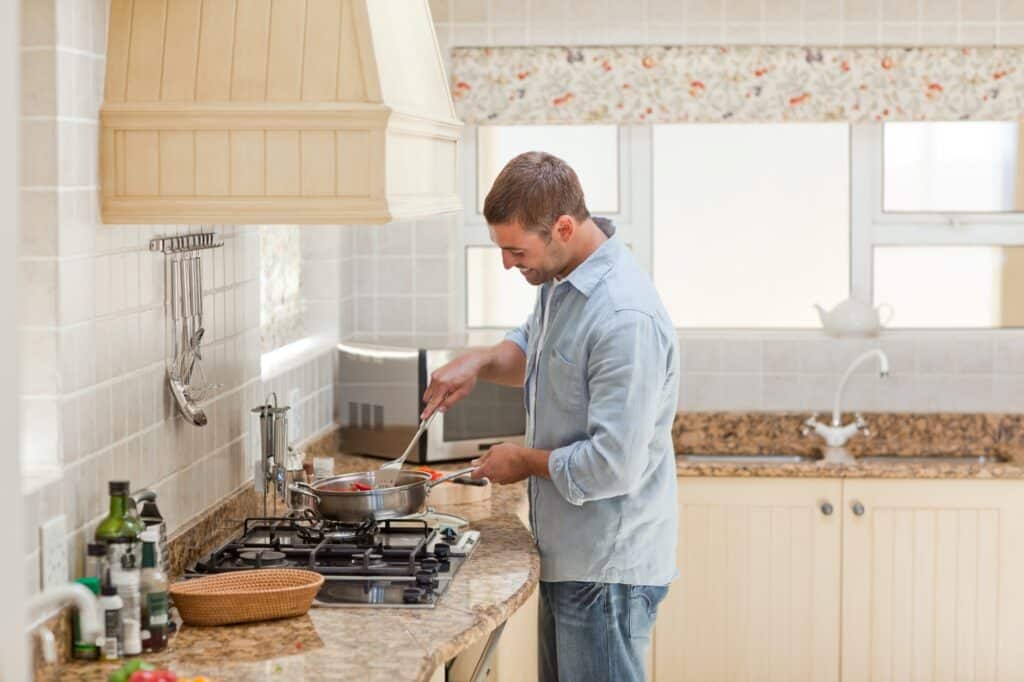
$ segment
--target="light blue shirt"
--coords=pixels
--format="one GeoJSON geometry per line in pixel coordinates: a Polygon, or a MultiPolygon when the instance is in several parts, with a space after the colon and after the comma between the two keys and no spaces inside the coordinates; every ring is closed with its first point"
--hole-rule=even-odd
{"type": "Polygon", "coordinates": [[[611,237],[555,287],[551,282],[541,285],[534,310],[525,324],[505,335],[526,353],[527,447],[550,449],[549,478],[530,477],[530,522],[541,557],[541,580],[622,583],[634,585],[666,585],[675,577],[677,528],[676,470],[671,428],[677,407],[679,384],[679,351],[675,330],[650,279],[617,237],[611,237]],[[539,348],[547,303],[550,307],[542,344],[539,348]]]}

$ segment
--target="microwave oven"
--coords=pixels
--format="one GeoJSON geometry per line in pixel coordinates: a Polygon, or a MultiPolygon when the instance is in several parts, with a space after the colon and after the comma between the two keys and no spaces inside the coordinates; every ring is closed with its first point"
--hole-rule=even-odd
{"type": "MultiPolygon", "coordinates": [[[[341,447],[347,452],[391,459],[400,456],[416,432],[424,405],[422,401],[431,373],[483,338],[462,336],[427,342],[413,338],[404,343],[380,343],[370,337],[339,343],[337,401],[340,407],[341,447]]],[[[475,458],[501,442],[523,443],[526,421],[523,388],[498,385],[480,380],[470,394],[437,416],[408,458],[408,462],[425,464],[475,458]]]]}

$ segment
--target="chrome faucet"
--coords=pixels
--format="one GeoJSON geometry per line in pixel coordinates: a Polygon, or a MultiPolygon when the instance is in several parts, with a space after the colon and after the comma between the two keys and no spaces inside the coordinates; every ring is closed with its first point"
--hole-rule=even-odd
{"type": "MultiPolygon", "coordinates": [[[[98,601],[93,593],[83,585],[76,583],[69,583],[64,585],[48,588],[30,598],[27,607],[30,618],[42,612],[49,611],[66,604],[74,604],[78,610],[82,641],[93,642],[102,635],[98,614],[98,601]]],[[[55,663],[57,659],[56,643],[52,632],[41,624],[36,629],[36,634],[41,640],[44,660],[50,664],[55,663]]]]}
{"type": "Polygon", "coordinates": [[[880,377],[885,378],[889,373],[889,361],[887,356],[881,349],[872,349],[854,359],[841,377],[834,399],[831,423],[827,425],[818,421],[816,413],[807,419],[802,430],[804,436],[816,434],[825,440],[826,444],[824,461],[828,463],[852,463],[854,460],[844,448],[845,444],[860,431],[866,436],[871,436],[866,423],[861,414],[856,414],[854,420],[848,424],[842,425],[841,399],[847,383],[856,368],[873,357],[878,357],[880,377]]]}

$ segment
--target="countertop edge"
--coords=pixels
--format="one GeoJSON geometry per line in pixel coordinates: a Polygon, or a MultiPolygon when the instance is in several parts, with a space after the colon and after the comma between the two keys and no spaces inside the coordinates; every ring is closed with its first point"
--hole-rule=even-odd
{"type": "MultiPolygon", "coordinates": [[[[488,634],[501,624],[505,622],[525,604],[536,591],[539,583],[540,569],[540,558],[535,546],[530,553],[530,571],[522,585],[506,600],[475,612],[477,618],[472,627],[465,630],[456,637],[428,652],[416,679],[420,682],[429,682],[437,668],[466,650],[482,637],[488,634]]],[[[513,514],[506,514],[496,518],[508,518],[528,532],[521,520],[513,514]]],[[[485,530],[488,522],[473,526],[485,530]]]]}

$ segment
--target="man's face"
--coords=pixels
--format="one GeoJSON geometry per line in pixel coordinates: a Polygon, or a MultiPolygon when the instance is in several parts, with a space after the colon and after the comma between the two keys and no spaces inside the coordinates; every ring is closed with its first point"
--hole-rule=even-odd
{"type": "Polygon", "coordinates": [[[506,223],[489,226],[491,241],[501,248],[503,265],[506,269],[517,268],[526,280],[533,285],[540,285],[551,280],[566,267],[569,259],[567,250],[558,231],[554,229],[550,236],[523,229],[519,223],[506,223]]]}

